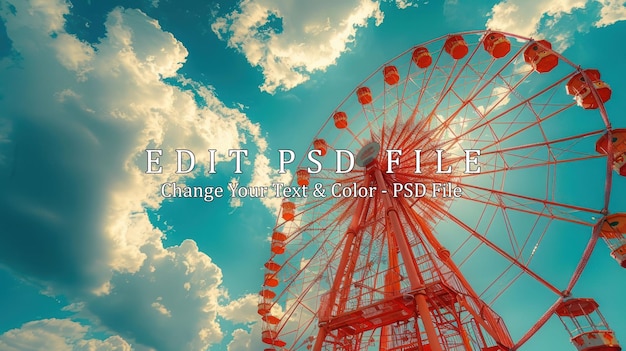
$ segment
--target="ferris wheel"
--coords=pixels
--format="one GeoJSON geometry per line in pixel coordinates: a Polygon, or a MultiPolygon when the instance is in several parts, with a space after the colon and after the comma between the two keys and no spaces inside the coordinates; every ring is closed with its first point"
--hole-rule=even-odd
{"type": "Polygon", "coordinates": [[[622,349],[594,299],[572,295],[598,239],[605,240],[616,260],[626,267],[626,214],[608,214],[612,175],[625,175],[626,129],[612,129],[604,106],[612,92],[596,69],[582,69],[552,49],[549,42],[500,32],[474,31],[440,37],[416,46],[385,63],[362,82],[332,112],[311,143],[309,156],[299,164],[293,184],[308,189],[307,197],[285,198],[275,226],[258,307],[263,323],[262,340],[268,350],[393,350],[404,351],[517,350],[535,336],[551,318],[561,319],[577,350],[616,351],[622,349]],[[514,322],[516,333],[509,332],[514,322]]]}

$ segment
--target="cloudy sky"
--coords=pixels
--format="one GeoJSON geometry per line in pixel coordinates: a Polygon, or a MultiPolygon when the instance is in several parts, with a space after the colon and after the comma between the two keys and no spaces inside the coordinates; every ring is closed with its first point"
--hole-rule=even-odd
{"type": "MultiPolygon", "coordinates": [[[[329,0],[292,2],[286,0],[200,1],[144,0],[128,1],[0,0],[0,350],[219,350],[259,350],[256,302],[269,247],[267,239],[275,220],[276,199],[164,201],[156,191],[166,181],[223,185],[232,180],[254,185],[291,180],[291,173],[278,175],[276,149],[289,149],[302,153],[329,114],[356,85],[387,60],[414,45],[448,33],[489,28],[551,40],[564,55],[584,67],[597,67],[613,88],[615,104],[607,107],[614,127],[626,127],[624,99],[626,51],[621,47],[626,29],[626,6],[622,0],[506,0],[502,1],[436,0],[329,0]],[[174,173],[173,149],[184,147],[193,150],[217,149],[217,173],[205,179],[199,174],[182,178],[174,173]],[[165,149],[163,175],[145,175],[147,148],[165,149]],[[234,163],[225,151],[240,147],[250,150],[242,175],[233,174],[234,163]]],[[[604,246],[595,253],[585,277],[588,286],[606,283],[606,279],[625,280],[604,246]]],[[[626,330],[621,292],[608,289],[597,297],[616,330],[626,330]]],[[[613,197],[626,196],[624,179],[615,179],[613,197]]],[[[207,165],[209,152],[197,152],[197,163],[207,165]]]]}

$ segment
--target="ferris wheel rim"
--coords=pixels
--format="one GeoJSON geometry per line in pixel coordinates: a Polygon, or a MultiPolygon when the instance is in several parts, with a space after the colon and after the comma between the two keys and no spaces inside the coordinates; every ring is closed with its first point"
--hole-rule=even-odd
{"type": "MultiPolygon", "coordinates": [[[[599,237],[600,226],[595,225],[584,252],[566,289],[557,294],[557,300],[518,342],[513,346],[512,350],[515,350],[525,343],[540,329],[551,316],[562,300],[569,295],[580,278],[582,272],[586,266],[597,241],[599,237]]],[[[322,125],[320,129],[315,135],[316,139],[320,136],[332,119],[334,114],[352,97],[355,95],[355,92],[378,73],[380,73],[389,63],[393,62],[406,55],[412,50],[420,46],[428,45],[442,40],[453,35],[463,35],[484,34],[494,32],[489,30],[477,30],[444,35],[412,47],[400,54],[387,61],[361,82],[341,101],[322,125]]],[[[607,153],[604,206],[600,211],[602,215],[600,222],[607,216],[611,191],[612,175],[612,162],[613,155],[610,151],[607,153]]],[[[605,125],[605,129],[610,137],[612,128],[603,102],[598,99],[599,105],[599,111],[605,125]]],[[[586,74],[580,66],[576,66],[559,52],[553,51],[561,60],[567,63],[585,78],[586,74]]],[[[510,37],[525,40],[527,44],[535,39],[530,38],[503,32],[497,32],[510,37]]],[[[297,169],[300,169],[304,159],[302,157],[297,169]]],[[[596,90],[592,88],[592,93],[598,98],[596,90]]],[[[277,222],[276,227],[279,227],[280,218],[277,222]]],[[[477,45],[481,45],[480,41],[477,45]]]]}

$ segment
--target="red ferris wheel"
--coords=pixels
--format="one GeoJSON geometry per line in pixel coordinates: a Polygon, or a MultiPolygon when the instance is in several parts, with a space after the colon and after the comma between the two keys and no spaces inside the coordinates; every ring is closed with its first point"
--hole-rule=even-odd
{"type": "Polygon", "coordinates": [[[626,130],[612,128],[604,106],[612,92],[596,69],[582,69],[552,49],[549,42],[494,31],[476,31],[444,36],[413,47],[387,62],[369,76],[333,111],[310,145],[314,161],[306,158],[300,163],[294,185],[308,188],[307,196],[285,199],[274,229],[258,310],[263,320],[262,340],[266,345],[265,351],[288,350],[508,351],[520,349],[553,318],[561,320],[578,350],[615,351],[622,349],[594,299],[574,296],[576,285],[599,238],[607,242],[615,259],[626,267],[626,214],[609,214],[608,208],[613,174],[625,175],[626,130]],[[524,333],[510,333],[511,324],[524,333]]]}

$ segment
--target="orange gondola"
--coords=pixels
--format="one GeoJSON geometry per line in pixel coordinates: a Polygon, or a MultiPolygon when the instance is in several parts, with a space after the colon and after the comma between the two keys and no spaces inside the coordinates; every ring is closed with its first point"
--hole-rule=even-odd
{"type": "Polygon", "coordinates": [[[337,111],[333,116],[335,127],[339,129],[343,129],[347,127],[348,126],[347,115],[346,113],[342,111],[337,111]]]}
{"type": "Polygon", "coordinates": [[[305,169],[299,169],[296,173],[297,180],[297,184],[300,186],[308,186],[310,182],[310,176],[309,172],[305,169]]]}
{"type": "Polygon", "coordinates": [[[282,218],[287,221],[292,221],[295,217],[295,213],[296,205],[292,202],[288,201],[284,201],[281,206],[282,208],[282,218]]]}
{"type": "Polygon", "coordinates": [[[458,60],[464,57],[469,51],[468,46],[463,37],[459,35],[451,36],[446,40],[444,46],[445,51],[454,59],[458,60]]]}
{"type": "Polygon", "coordinates": [[[392,85],[393,85],[397,84],[400,78],[397,68],[394,66],[385,66],[383,70],[384,79],[387,84],[392,85]]]}
{"type": "Polygon", "coordinates": [[[321,156],[325,156],[326,155],[328,146],[325,140],[323,139],[316,139],[315,141],[314,139],[313,145],[314,149],[319,150],[321,156]]]}
{"type": "Polygon", "coordinates": [[[283,254],[285,251],[286,241],[287,237],[284,233],[280,232],[274,232],[272,236],[272,238],[271,251],[275,254],[283,254]]]}
{"type": "Polygon", "coordinates": [[[611,251],[611,256],[619,263],[621,267],[626,268],[626,213],[618,213],[607,216],[601,228],[600,235],[604,240],[611,251]]]}
{"type": "Polygon", "coordinates": [[[577,102],[577,104],[585,109],[595,109],[599,107],[599,102],[592,90],[595,89],[599,100],[603,103],[607,102],[611,96],[611,89],[605,82],[600,79],[600,72],[595,69],[587,69],[582,72],[580,72],[573,76],[567,83],[566,88],[567,94],[574,96],[577,102]]]}
{"type": "Polygon", "coordinates": [[[504,35],[500,33],[494,32],[490,32],[486,37],[483,42],[484,48],[492,57],[497,58],[501,58],[505,56],[510,52],[511,46],[509,39],[504,35]]]}
{"type": "Polygon", "coordinates": [[[359,102],[363,105],[371,103],[373,100],[371,90],[367,87],[360,87],[357,91],[357,97],[359,102]]]}
{"type": "MultiPolygon", "coordinates": [[[[613,168],[620,176],[626,176],[626,129],[616,129],[611,132],[611,138],[613,158],[613,168]]],[[[609,136],[607,131],[596,143],[596,151],[602,154],[608,154],[609,146],[609,136]]]]}
{"type": "Polygon", "coordinates": [[[613,331],[609,327],[599,310],[599,306],[597,302],[592,299],[586,298],[574,298],[563,301],[557,308],[555,313],[564,324],[571,338],[572,343],[575,345],[578,351],[621,351],[621,347],[616,339],[613,331]]]}
{"type": "Polygon", "coordinates": [[[524,52],[524,58],[525,62],[531,65],[536,72],[541,73],[549,72],[557,66],[559,60],[557,55],[551,50],[552,46],[547,40],[540,40],[530,44],[524,52]]]}
{"type": "Polygon", "coordinates": [[[418,67],[423,69],[424,68],[429,67],[432,62],[432,57],[429,52],[425,47],[417,47],[413,52],[412,56],[412,60],[418,67]]]}

